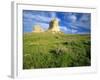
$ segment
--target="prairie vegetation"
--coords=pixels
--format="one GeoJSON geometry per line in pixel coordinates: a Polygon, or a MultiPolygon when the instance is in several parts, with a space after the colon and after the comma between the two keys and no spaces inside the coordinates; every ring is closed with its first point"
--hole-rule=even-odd
{"type": "Polygon", "coordinates": [[[23,69],[27,69],[40,68],[49,68],[66,67],[89,66],[91,65],[91,46],[90,35],[88,34],[65,34],[61,33],[55,34],[47,32],[43,32],[45,33],[24,33],[23,36],[24,34],[23,41],[23,69]]]}

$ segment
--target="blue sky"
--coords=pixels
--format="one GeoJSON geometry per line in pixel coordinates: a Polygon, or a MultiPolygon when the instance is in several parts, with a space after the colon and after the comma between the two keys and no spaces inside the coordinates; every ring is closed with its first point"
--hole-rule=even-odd
{"type": "Polygon", "coordinates": [[[91,28],[91,14],[89,13],[84,13],[68,12],[62,12],[46,11],[41,11],[27,10],[23,10],[23,31],[26,32],[32,32],[33,26],[37,24],[38,24],[46,31],[49,27],[49,22],[54,18],[58,19],[59,21],[59,26],[61,31],[67,34],[85,34],[90,33],[91,29],[90,26],[91,28]]]}

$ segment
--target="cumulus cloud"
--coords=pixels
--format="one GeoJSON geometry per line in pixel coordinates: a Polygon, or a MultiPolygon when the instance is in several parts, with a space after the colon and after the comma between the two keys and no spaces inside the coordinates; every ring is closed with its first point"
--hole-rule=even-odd
{"type": "Polygon", "coordinates": [[[85,33],[89,33],[90,32],[90,28],[91,24],[90,26],[91,22],[91,19],[89,18],[91,18],[89,13],[72,13],[66,14],[66,12],[64,15],[64,19],[62,23],[66,25],[67,27],[68,28],[72,30],[71,32],[74,33],[82,33],[80,32],[85,33]]]}
{"type": "Polygon", "coordinates": [[[82,28],[90,30],[91,25],[89,24],[91,24],[90,15],[91,14],[83,14],[80,18],[75,24],[75,26],[79,26],[77,27],[82,28]]]}
{"type": "Polygon", "coordinates": [[[47,17],[49,16],[45,15],[45,12],[38,12],[40,13],[33,11],[35,12],[31,11],[33,12],[29,11],[27,11],[27,10],[23,12],[23,20],[24,24],[23,22],[25,32],[30,31],[28,32],[32,31],[33,26],[37,24],[38,24],[43,27],[44,31],[45,30],[48,28],[48,24],[51,20],[51,17],[47,17]],[[36,14],[37,13],[39,14],[36,14]]]}
{"type": "Polygon", "coordinates": [[[50,22],[51,18],[49,17],[44,16],[36,14],[37,15],[34,15],[30,13],[26,14],[24,14],[24,19],[31,20],[33,20],[41,22],[50,22]]]}
{"type": "Polygon", "coordinates": [[[70,15],[69,18],[72,23],[76,22],[77,18],[75,15],[70,15]]]}
{"type": "Polygon", "coordinates": [[[56,18],[56,12],[51,12],[51,18],[56,18]]]}

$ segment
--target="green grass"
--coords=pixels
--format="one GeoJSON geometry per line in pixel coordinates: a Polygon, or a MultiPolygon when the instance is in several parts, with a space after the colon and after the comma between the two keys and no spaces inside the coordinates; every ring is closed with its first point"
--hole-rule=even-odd
{"type": "Polygon", "coordinates": [[[55,33],[55,34],[47,32],[43,32],[45,33],[24,33],[23,42],[23,69],[27,69],[40,68],[47,68],[64,67],[69,67],[86,66],[90,66],[91,64],[91,59],[90,44],[91,46],[90,36],[88,33],[87,35],[71,34],[55,33]]]}

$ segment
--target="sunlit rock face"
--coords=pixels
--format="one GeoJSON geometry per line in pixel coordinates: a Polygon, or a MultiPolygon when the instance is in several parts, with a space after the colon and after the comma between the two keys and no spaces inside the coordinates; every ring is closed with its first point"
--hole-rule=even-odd
{"type": "Polygon", "coordinates": [[[40,25],[35,25],[33,28],[33,32],[37,32],[37,33],[41,32],[45,32],[44,31],[40,25]]]}
{"type": "Polygon", "coordinates": [[[56,19],[55,19],[51,20],[51,22],[49,23],[49,27],[48,31],[56,33],[54,32],[60,32],[59,23],[60,22],[56,19]]]}

